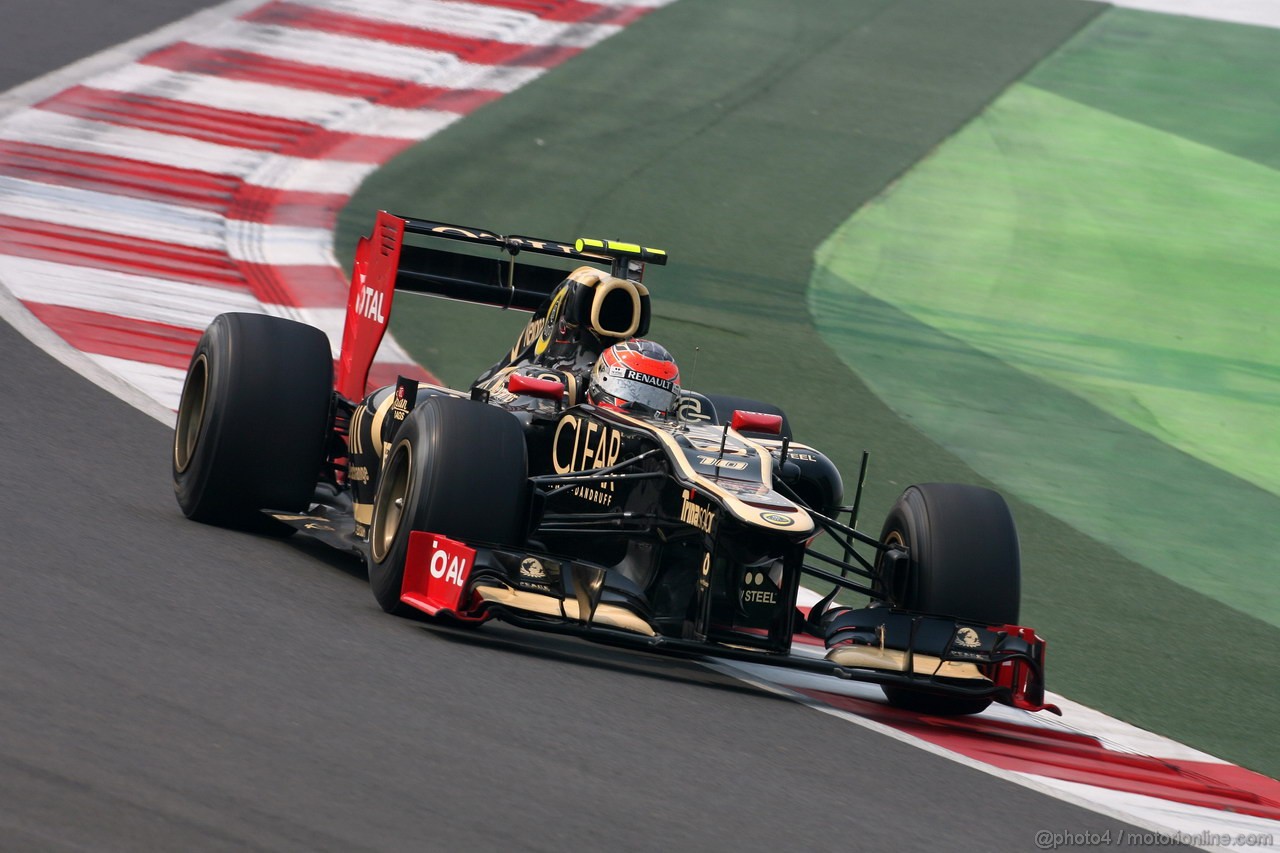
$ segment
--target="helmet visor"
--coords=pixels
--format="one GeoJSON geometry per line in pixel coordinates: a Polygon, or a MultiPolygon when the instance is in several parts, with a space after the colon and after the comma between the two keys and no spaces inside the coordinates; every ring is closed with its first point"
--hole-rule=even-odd
{"type": "Polygon", "coordinates": [[[615,398],[619,406],[626,409],[636,408],[648,412],[668,412],[672,410],[677,396],[677,386],[673,381],[650,376],[627,369],[623,376],[604,375],[598,378],[598,383],[606,393],[615,398]]]}

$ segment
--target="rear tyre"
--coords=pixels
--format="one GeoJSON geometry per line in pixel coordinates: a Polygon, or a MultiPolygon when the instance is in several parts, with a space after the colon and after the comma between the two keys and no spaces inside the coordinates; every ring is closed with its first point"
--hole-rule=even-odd
{"type": "Polygon", "coordinates": [[[172,460],[175,495],[184,513],[194,520],[238,528],[263,529],[264,518],[256,511],[265,508],[299,511],[308,509],[324,460],[332,390],[332,361],[328,339],[320,329],[286,319],[256,314],[231,313],[217,316],[202,337],[191,359],[178,410],[172,460]]]}
{"type": "MultiPolygon", "coordinates": [[[[910,610],[994,625],[1017,624],[1020,606],[1020,550],[1015,524],[1005,499],[992,490],[963,484],[922,484],[909,487],[890,510],[881,533],[881,541],[906,545],[911,555],[904,589],[899,590],[897,604],[910,610]]],[[[882,689],[891,705],[919,712],[953,716],[982,712],[991,700],[936,695],[886,684],[882,689]]]]}
{"type": "Polygon", "coordinates": [[[413,410],[398,429],[379,480],[369,532],[368,576],[373,594],[384,611],[404,616],[414,612],[400,601],[410,531],[435,532],[470,543],[519,546],[526,540],[528,513],[527,449],[523,432],[517,419],[501,409],[468,400],[440,396],[430,398],[413,410]]]}
{"type": "Polygon", "coordinates": [[[748,437],[772,439],[777,438],[793,438],[789,421],[784,411],[779,406],[747,398],[721,394],[705,394],[704,396],[711,401],[716,413],[717,423],[724,424],[729,423],[735,410],[738,410],[778,415],[782,417],[782,430],[779,436],[763,433],[747,432],[742,433],[748,437]]]}

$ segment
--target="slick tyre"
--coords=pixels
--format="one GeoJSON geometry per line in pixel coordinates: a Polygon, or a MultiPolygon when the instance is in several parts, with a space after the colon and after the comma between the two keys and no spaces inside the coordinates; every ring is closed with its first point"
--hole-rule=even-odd
{"type": "MultiPolygon", "coordinates": [[[[911,557],[904,588],[898,590],[898,604],[906,609],[994,625],[1018,623],[1020,604],[1020,550],[1015,524],[1004,498],[992,490],[963,484],[922,484],[909,487],[890,510],[881,533],[881,541],[908,546],[911,557]]],[[[979,713],[989,705],[991,700],[944,696],[888,685],[882,688],[891,705],[919,712],[953,716],[979,713]]]]}
{"type": "Polygon", "coordinates": [[[313,494],[324,458],[332,390],[332,362],[327,335],[314,327],[281,318],[255,314],[220,314],[204,333],[192,357],[179,404],[173,450],[173,480],[178,503],[189,519],[238,528],[263,529],[266,519],[256,511],[265,508],[305,512],[313,494]]]}
{"type": "Polygon", "coordinates": [[[398,428],[379,480],[369,532],[368,576],[373,594],[384,611],[405,616],[411,612],[400,600],[409,536],[412,531],[434,532],[469,543],[518,546],[525,541],[528,521],[528,469],[525,438],[519,422],[507,412],[480,402],[436,395],[419,404],[398,428]]]}
{"type": "Polygon", "coordinates": [[[721,394],[705,394],[714,407],[719,424],[729,423],[735,410],[739,410],[778,415],[782,417],[782,430],[779,436],[749,432],[743,433],[749,437],[776,438],[794,438],[786,413],[778,406],[747,398],[721,394]]]}

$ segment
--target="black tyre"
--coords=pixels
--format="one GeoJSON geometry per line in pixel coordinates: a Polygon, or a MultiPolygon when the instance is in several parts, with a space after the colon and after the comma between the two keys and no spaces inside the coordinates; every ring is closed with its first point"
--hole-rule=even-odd
{"type": "Polygon", "coordinates": [[[778,437],[768,434],[749,432],[743,432],[748,437],[771,438],[785,437],[789,439],[793,437],[789,421],[784,411],[777,406],[748,398],[721,394],[705,394],[715,408],[717,423],[725,424],[730,421],[735,410],[739,410],[778,415],[782,417],[782,432],[778,437]]]}
{"type": "MultiPolygon", "coordinates": [[[[890,510],[881,533],[881,541],[906,545],[911,555],[909,569],[896,603],[906,609],[995,625],[1017,623],[1020,609],[1020,550],[1015,524],[1005,499],[993,490],[962,484],[922,484],[909,487],[890,510]]],[[[944,715],[976,714],[990,705],[990,700],[943,696],[892,686],[883,686],[890,704],[915,711],[944,715]]]]}
{"type": "Polygon", "coordinates": [[[472,543],[519,546],[526,540],[528,512],[527,448],[520,423],[507,412],[482,403],[450,397],[431,397],[414,409],[398,429],[379,480],[369,532],[368,575],[373,594],[384,611],[403,615],[410,611],[399,602],[410,531],[430,531],[472,543]]]}
{"type": "Polygon", "coordinates": [[[178,409],[173,452],[173,476],[177,502],[188,517],[202,522],[261,530],[265,518],[256,511],[265,508],[299,511],[308,509],[324,459],[332,390],[332,361],[328,339],[320,329],[285,319],[265,315],[232,313],[218,316],[204,333],[191,360],[178,409]]]}

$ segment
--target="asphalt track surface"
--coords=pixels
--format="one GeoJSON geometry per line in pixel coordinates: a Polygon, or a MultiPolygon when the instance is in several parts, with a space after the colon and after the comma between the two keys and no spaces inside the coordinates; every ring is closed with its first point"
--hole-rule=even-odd
{"type": "MultiPolygon", "coordinates": [[[[385,616],[378,611],[358,566],[302,539],[280,541],[193,524],[182,518],[171,496],[168,455],[171,431],[55,363],[6,324],[0,324],[0,457],[6,461],[7,483],[0,496],[0,850],[283,849],[614,849],[625,850],[1034,849],[1036,831],[1117,832],[1123,824],[929,754],[689,664],[497,627],[458,633],[385,616]]],[[[0,88],[5,89],[201,7],[175,0],[111,3],[9,1],[0,88]]]]}

